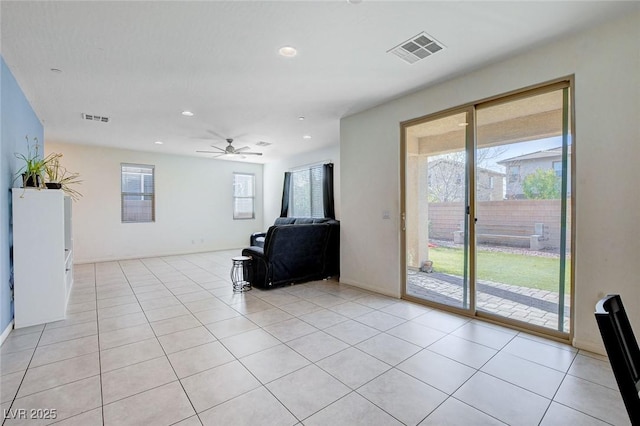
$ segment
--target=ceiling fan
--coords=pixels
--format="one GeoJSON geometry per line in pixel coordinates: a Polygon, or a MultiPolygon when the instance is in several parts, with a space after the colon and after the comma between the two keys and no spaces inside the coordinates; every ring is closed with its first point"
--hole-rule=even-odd
{"type": "Polygon", "coordinates": [[[232,137],[225,140],[229,144],[225,149],[212,145],[211,146],[219,151],[210,151],[198,150],[195,152],[202,153],[207,153],[218,154],[214,158],[219,156],[226,155],[256,155],[260,156],[263,154],[260,152],[250,152],[246,150],[252,149],[248,146],[243,147],[237,149],[232,146],[233,141],[232,137]]]}

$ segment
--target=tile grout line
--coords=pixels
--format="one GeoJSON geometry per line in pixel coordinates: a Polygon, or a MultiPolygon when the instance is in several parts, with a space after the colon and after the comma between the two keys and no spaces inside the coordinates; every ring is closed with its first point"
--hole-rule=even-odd
{"type": "MultiPolygon", "coordinates": [[[[173,365],[170,360],[166,351],[159,340],[155,330],[152,327],[144,309],[143,310],[141,304],[140,306],[143,313],[155,337],[157,343],[160,347],[164,354],[165,359],[171,368],[176,378],[176,380],[179,384],[193,411],[198,418],[199,421],[201,422],[197,411],[186,390],[173,365]]],[[[140,302],[137,295],[133,289],[125,271],[119,261],[118,264],[122,270],[129,285],[134,293],[134,297],[138,300],[138,305],[140,302]]],[[[166,288],[162,282],[144,263],[145,262],[140,261],[151,274],[166,288]]],[[[161,385],[142,391],[136,394],[140,394],[148,391],[154,389],[167,385],[166,383],[161,385]]],[[[132,397],[130,395],[126,397],[119,400],[121,400],[132,397]]],[[[179,421],[186,420],[181,418],[179,421]]],[[[186,418],[192,417],[191,415],[186,418]]],[[[114,403],[118,401],[113,401],[114,403]]],[[[182,304],[182,301],[179,302],[182,304]]],[[[184,307],[188,310],[188,308],[184,307]]]]}
{"type": "Polygon", "coordinates": [[[94,287],[96,295],[96,327],[98,346],[99,373],[100,377],[99,383],[100,387],[100,409],[102,422],[103,426],[105,424],[104,407],[104,399],[102,381],[102,362],[101,357],[100,334],[100,323],[98,309],[98,298],[97,267],[95,263],[93,265],[93,273],[94,287]]]}
{"type": "MultiPolygon", "coordinates": [[[[423,420],[427,418],[441,406],[445,402],[450,398],[452,398],[457,401],[459,401],[464,404],[471,407],[471,406],[463,401],[460,401],[452,395],[462,386],[470,380],[470,378],[476,375],[488,363],[499,353],[503,351],[505,347],[517,337],[527,338],[519,335],[523,333],[518,333],[513,335],[507,344],[503,345],[501,349],[497,349],[490,347],[489,348],[496,350],[496,354],[494,354],[478,368],[472,367],[475,371],[473,375],[464,382],[450,394],[443,392],[448,395],[445,400],[433,409],[423,420]]],[[[287,320],[283,320],[275,323],[262,326],[258,325],[258,329],[272,336],[281,344],[297,353],[305,359],[311,364],[308,365],[315,365],[334,379],[341,383],[343,383],[339,379],[327,371],[318,366],[317,363],[328,357],[332,356],[336,354],[334,354],[313,362],[305,357],[301,354],[296,351],[287,344],[291,341],[286,342],[282,341],[270,333],[264,328],[275,325],[276,325],[287,320]]],[[[588,379],[583,379],[578,376],[574,376],[568,372],[569,370],[576,361],[578,354],[579,356],[579,351],[567,351],[573,353],[573,358],[569,367],[566,371],[561,371],[563,374],[563,378],[550,401],[542,417],[543,420],[546,415],[554,401],[555,396],[558,394],[560,388],[568,376],[574,377],[578,377],[580,379],[591,382],[591,383],[595,383],[588,379]]],[[[347,347],[336,353],[339,353],[350,348],[354,348],[364,352],[362,349],[357,348],[357,344],[362,343],[360,342],[353,344],[343,341],[338,337],[329,334],[324,330],[327,328],[321,329],[317,329],[313,324],[307,323],[316,329],[336,339],[345,343],[347,347]]],[[[453,333],[465,325],[469,323],[468,320],[466,323],[455,329],[444,334],[438,339],[430,343],[430,346],[424,347],[417,345],[420,349],[416,354],[421,352],[428,348],[432,345],[444,338],[448,336],[454,336],[453,333]]],[[[357,389],[351,389],[347,394],[342,396],[334,401],[324,406],[314,413],[305,418],[305,420],[321,411],[344,398],[354,393],[358,394],[357,389]]],[[[191,315],[195,316],[191,309],[186,306],[184,302],[166,286],[164,282],[160,279],[160,284],[162,284],[165,289],[169,291],[173,295],[171,296],[175,298],[179,301],[182,306],[186,308],[187,312],[191,315]]],[[[26,373],[30,367],[30,365],[35,356],[35,353],[39,347],[40,342],[45,330],[47,330],[46,325],[41,332],[40,337],[32,354],[29,365],[25,371],[25,374],[22,379],[23,381],[26,377],[26,373]]],[[[366,353],[370,356],[390,366],[391,368],[377,376],[367,382],[368,383],[383,374],[394,369],[402,372],[402,370],[398,370],[397,365],[391,365],[373,355],[366,353]]],[[[197,327],[203,326],[211,334],[212,334],[216,341],[220,342],[227,351],[229,349],[221,343],[220,339],[219,339],[208,329],[207,325],[213,324],[216,322],[220,322],[225,320],[215,321],[211,323],[203,324],[196,316],[196,319],[201,325],[197,327]]],[[[383,331],[376,328],[377,334],[374,336],[379,336],[385,334],[393,337],[398,338],[409,343],[414,344],[414,343],[396,336],[387,333],[390,329],[383,331]]],[[[240,358],[231,353],[234,359],[234,361],[238,361],[240,365],[242,365],[257,381],[257,378],[245,365],[240,358]]],[[[210,294],[215,298],[219,300],[223,300],[211,292],[217,289],[210,289],[202,287],[199,283],[194,283],[200,288],[210,294]]],[[[278,400],[287,411],[293,415],[288,407],[287,407],[271,393],[266,384],[262,384],[259,379],[258,382],[262,387],[269,391],[272,396],[278,400]]],[[[214,405],[214,407],[222,404],[253,391],[260,388],[259,387],[235,396],[221,403],[214,405]]],[[[275,308],[287,312],[278,305],[274,305],[265,298],[259,297],[261,296],[256,296],[256,298],[262,301],[271,305],[275,308]]],[[[156,331],[152,329],[154,336],[160,345],[163,350],[164,355],[168,358],[168,355],[165,350],[161,343],[159,343],[159,338],[156,331]]],[[[101,359],[100,342],[99,344],[99,355],[100,369],[101,393],[102,391],[102,376],[101,359]]],[[[551,368],[541,364],[522,358],[517,355],[512,354],[505,351],[505,354],[511,355],[520,359],[527,360],[525,361],[533,362],[538,365],[548,368],[551,368]]],[[[129,288],[133,290],[133,288],[125,271],[121,264],[119,263],[120,268],[125,275],[125,280],[126,278],[128,285],[129,283],[129,288]]],[[[363,324],[370,327],[368,324],[360,322],[354,318],[345,316],[347,319],[344,321],[337,324],[349,321],[354,321],[358,323],[363,324]]],[[[150,271],[153,276],[158,277],[155,272],[140,259],[135,260],[142,262],[147,270],[150,271]]],[[[538,395],[537,393],[505,380],[505,382],[515,386],[527,391],[538,395]]],[[[414,318],[410,319],[399,317],[404,320],[404,322],[393,327],[391,329],[405,324],[412,321],[414,318]]],[[[318,288],[317,290],[325,294],[330,294],[335,296],[336,295],[324,288],[318,288]]],[[[302,300],[309,301],[313,299],[306,299],[306,296],[301,297],[295,294],[285,291],[286,293],[299,298],[302,300]]],[[[463,337],[455,336],[465,341],[486,346],[481,343],[476,342],[467,339],[463,337]]],[[[417,380],[429,386],[434,387],[434,386],[429,384],[407,373],[404,373],[417,380]]],[[[180,330],[165,334],[166,335],[170,335],[180,333],[184,331],[190,330],[191,328],[184,330],[180,330]]],[[[199,266],[201,265],[197,263],[189,262],[197,267],[206,271],[208,270],[203,266],[199,266]]],[[[570,409],[575,410],[580,413],[588,416],[595,419],[596,418],[572,407],[569,407],[570,409]]],[[[380,310],[383,308],[374,308],[374,311],[379,311],[391,315],[396,316],[396,315],[380,310]]],[[[320,308],[326,311],[332,311],[331,307],[320,306],[320,308]]],[[[248,355],[248,356],[260,353],[271,348],[266,348],[248,355]]],[[[248,319],[245,313],[238,311],[241,318],[248,319]]],[[[147,317],[144,309],[142,309],[142,313],[147,320],[147,324],[151,325],[147,317]]],[[[339,303],[341,304],[355,301],[351,299],[344,299],[344,302],[339,303]]],[[[545,344],[545,342],[538,341],[533,339],[527,339],[536,343],[545,344]]],[[[495,378],[499,380],[504,380],[497,377],[491,374],[484,372],[483,373],[495,378]]],[[[232,306],[234,305],[230,305],[225,301],[222,302],[227,306],[230,307],[235,310],[237,309],[232,306]]],[[[292,318],[291,319],[295,318],[301,321],[306,322],[302,320],[296,315],[291,314],[292,318]]],[[[555,349],[563,350],[563,348],[559,348],[554,345],[546,345],[555,349]]],[[[440,355],[450,359],[456,362],[460,362],[445,355],[440,355]]],[[[104,422],[104,402],[102,405],[103,420],[104,422]]],[[[78,339],[83,337],[71,339],[60,341],[63,342],[78,339]]],[[[134,296],[137,301],[138,299],[138,304],[140,304],[139,300],[136,295],[134,290],[134,296]]],[[[431,328],[420,323],[415,323],[427,328],[431,328]]],[[[286,374],[291,374],[305,367],[301,367],[301,368],[292,372],[286,374]]],[[[473,407],[473,408],[485,414],[490,415],[483,412],[483,411],[473,407]]],[[[98,314],[97,301],[96,303],[96,315],[98,314]]],[[[392,415],[379,407],[383,412],[392,415]]],[[[182,388],[184,393],[186,394],[186,389],[182,388]]],[[[408,359],[416,355],[414,354],[407,358],[408,359]]],[[[166,319],[173,319],[178,317],[172,317],[166,319]]],[[[182,384],[180,378],[177,380],[182,384]]],[[[198,416],[197,412],[195,416],[199,418],[199,414],[198,416]]],[[[195,408],[192,403],[192,405],[195,413],[195,408]]],[[[96,265],[94,263],[94,269],[96,269],[96,265]]],[[[559,404],[568,407],[564,404],[558,403],[559,404]]],[[[155,387],[147,390],[156,389],[155,387]]],[[[12,405],[16,398],[15,395],[12,405]]],[[[552,368],[553,371],[559,371],[552,368]]],[[[147,391],[145,390],[139,393],[146,392],[147,391]]],[[[97,287],[97,283],[93,285],[97,287]]],[[[370,401],[373,405],[377,405],[370,401]]],[[[177,271],[181,273],[180,271],[174,268],[177,271]]],[[[97,298],[97,291],[96,293],[96,300],[97,298]]],[[[361,387],[367,384],[366,384],[359,386],[361,387]]],[[[304,335],[300,337],[306,336],[307,334],[304,335]]],[[[398,301],[402,303],[402,300],[398,301]]],[[[196,345],[197,347],[202,345],[196,345]]],[[[198,372],[193,374],[199,374],[198,372]]],[[[22,387],[22,381],[20,385],[22,387]]],[[[16,396],[19,391],[16,392],[16,396]]],[[[541,395],[539,396],[547,398],[541,395]]],[[[295,416],[294,414],[294,418],[298,418],[295,416]]],[[[255,312],[260,312],[259,310],[255,312]]],[[[241,332],[237,334],[242,334],[241,332]]],[[[373,338],[373,336],[368,338],[373,338]]],[[[295,340],[294,338],[290,340],[295,340]]],[[[54,343],[59,343],[58,341],[54,343]]],[[[186,348],[186,350],[191,348],[186,348]]],[[[232,360],[228,362],[233,362],[232,360]]],[[[186,377],[191,377],[190,375],[186,377]]],[[[278,380],[277,378],[273,380],[278,380]]],[[[159,386],[164,386],[163,384],[159,386]]],[[[369,340],[365,339],[364,341],[369,340]]],[[[46,347],[47,345],[42,346],[46,347]]],[[[117,347],[124,346],[122,345],[117,347]]],[[[492,418],[496,417],[491,416],[492,418]]],[[[186,274],[185,277],[190,278],[186,276],[186,274]]],[[[189,399],[187,394],[187,398],[189,399]]],[[[368,401],[367,399],[363,397],[365,399],[368,401]]],[[[339,314],[338,312],[335,313],[339,314]]],[[[174,373],[175,375],[175,368],[174,373]]],[[[187,417],[190,418],[191,416],[187,417]]],[[[98,332],[99,335],[99,329],[98,332]]],[[[170,364],[173,367],[174,366],[170,364]]],[[[102,398],[102,392],[101,395],[102,398]]],[[[211,407],[206,410],[211,408],[211,407]]]]}
{"type": "MultiPolygon", "coordinates": [[[[24,376],[18,389],[16,392],[16,396],[12,402],[13,403],[17,399],[17,395],[21,387],[27,372],[30,367],[32,361],[39,346],[39,342],[47,329],[48,322],[43,328],[40,338],[39,338],[35,348],[24,376]]],[[[74,383],[91,378],[96,376],[94,375],[75,380],[45,389],[42,389],[38,391],[25,396],[35,395],[39,393],[46,392],[56,388],[74,383]]],[[[59,421],[63,421],[74,417],[92,410],[96,408],[92,408],[92,409],[81,412],[68,417],[65,419],[59,419],[59,421]]],[[[53,344],[70,341],[75,339],[67,339],[69,340],[64,340],[60,342],[55,342],[51,344],[53,344]]],[[[77,358],[77,357],[66,358],[65,360],[77,358]]],[[[49,365],[54,363],[42,364],[45,365],[49,365]]],[[[89,337],[88,335],[83,337],[89,337]]],[[[49,345],[43,345],[45,347],[49,345]]],[[[37,366],[36,368],[42,366],[37,366]]],[[[3,422],[4,425],[4,422],[6,419],[3,422]]],[[[87,355],[89,354],[84,354],[87,355]]],[[[53,422],[56,423],[58,422],[53,422]]]]}
{"type": "MultiPolygon", "coordinates": [[[[193,409],[195,414],[194,415],[199,418],[198,419],[200,422],[199,415],[188,394],[184,388],[184,386],[182,383],[182,379],[183,379],[194,376],[198,374],[200,374],[205,371],[207,371],[220,366],[229,364],[235,361],[237,361],[242,365],[243,365],[238,358],[229,351],[232,356],[234,356],[234,360],[221,364],[215,367],[210,368],[194,374],[180,378],[175,370],[174,366],[173,365],[170,361],[166,352],[166,351],[162,345],[159,341],[158,337],[155,330],[154,330],[152,326],[152,330],[154,334],[154,335],[158,341],[158,343],[163,351],[164,355],[169,363],[175,375],[177,380],[181,387],[185,395],[189,401],[193,409]]],[[[227,350],[228,350],[213,333],[211,333],[210,329],[209,331],[205,324],[202,323],[186,305],[184,305],[184,302],[176,297],[176,295],[172,293],[172,296],[176,298],[180,303],[189,313],[191,315],[198,321],[201,325],[197,327],[193,327],[193,328],[204,327],[216,340],[218,342],[227,350]]],[[[152,275],[157,278],[164,287],[170,292],[172,291],[166,287],[162,281],[156,276],[154,272],[147,267],[147,268],[152,275]]],[[[196,282],[194,280],[194,284],[198,285],[202,290],[206,291],[211,294],[209,291],[196,282]]],[[[165,335],[168,335],[181,332],[186,330],[180,330],[173,333],[168,333],[165,335]]],[[[212,295],[216,300],[220,300],[216,296],[212,294],[212,295]]],[[[139,392],[141,393],[145,392],[152,389],[147,389],[147,390],[139,392]]],[[[146,314],[143,308],[143,313],[146,318],[146,314]]],[[[126,273],[123,269],[123,272],[125,275],[126,278],[126,273]]],[[[255,379],[260,383],[261,383],[257,378],[255,379]]],[[[170,319],[176,318],[178,317],[174,317],[172,318],[167,318],[170,319]]],[[[192,349],[190,348],[186,348],[185,350],[192,349]]],[[[199,265],[198,268],[202,269],[199,265]]],[[[201,345],[197,345],[196,347],[199,346],[203,346],[201,345]]],[[[207,410],[211,408],[214,408],[212,407],[208,408],[207,409],[207,410]]],[[[185,275],[188,279],[189,279],[189,277],[185,275]]],[[[182,351],[179,351],[175,353],[178,353],[182,351]]],[[[190,418],[194,416],[192,416],[187,417],[190,418]]],[[[153,389],[157,388],[158,387],[154,387],[153,389]]],[[[184,419],[183,419],[179,421],[186,420],[184,419]]],[[[168,263],[166,264],[170,266],[168,263]]],[[[175,270],[179,272],[177,269],[175,270]]],[[[249,373],[251,373],[248,369],[249,373]]],[[[241,395],[236,396],[237,397],[241,395]]],[[[160,385],[163,386],[165,385],[160,385]]]]}
{"type": "MultiPolygon", "coordinates": [[[[32,362],[38,347],[38,345],[46,328],[46,324],[40,332],[40,335],[37,341],[30,358],[26,368],[18,386],[16,389],[15,394],[12,399],[8,409],[10,411],[18,398],[17,395],[18,395],[23,384],[30,367],[31,363],[32,362]]],[[[3,414],[3,420],[2,425],[6,424],[7,419],[3,414]]],[[[8,339],[5,339],[5,343],[6,341],[8,339]]]]}
{"type": "MultiPolygon", "coordinates": [[[[192,377],[202,373],[206,371],[212,370],[221,366],[230,364],[234,362],[238,362],[243,368],[247,370],[248,373],[252,375],[256,381],[260,384],[260,386],[235,396],[234,397],[219,403],[205,409],[200,413],[202,413],[225,403],[262,387],[266,389],[267,391],[271,393],[269,389],[248,369],[246,367],[238,357],[225,346],[223,342],[214,335],[206,326],[206,324],[203,324],[188,307],[184,305],[187,310],[195,317],[197,321],[201,323],[201,326],[205,328],[216,340],[222,347],[232,355],[234,359],[230,361],[202,371],[182,378],[177,378],[184,392],[191,404],[194,410],[196,416],[201,423],[200,415],[191,401],[187,392],[182,383],[182,379],[189,378],[187,377],[192,377]]],[[[217,300],[221,300],[206,289],[204,290],[208,292],[217,300]]],[[[278,400],[284,408],[285,407],[288,411],[291,411],[287,407],[278,400]]],[[[237,312],[244,318],[246,318],[244,314],[240,312],[237,312]]],[[[232,307],[224,302],[226,306],[232,307]]],[[[263,328],[255,324],[261,329],[263,328]]],[[[197,282],[196,284],[198,285],[202,288],[197,282]]],[[[184,350],[192,349],[188,348],[184,350]]],[[[223,319],[219,321],[224,321],[223,319]]],[[[294,418],[296,418],[294,414],[294,418]]],[[[175,374],[175,368],[174,371],[175,374]]],[[[169,333],[172,334],[174,333],[169,333]]],[[[172,367],[173,369],[173,364],[172,367]]],[[[177,372],[176,375],[177,377],[177,372]]],[[[275,394],[274,397],[275,399],[275,394]]]]}
{"type": "MultiPolygon", "coordinates": [[[[552,404],[554,402],[575,411],[606,423],[611,424],[611,423],[603,419],[598,418],[577,408],[571,407],[561,403],[555,400],[556,397],[560,389],[568,376],[575,377],[598,385],[600,384],[569,374],[569,371],[575,362],[579,353],[576,352],[573,358],[571,363],[564,374],[563,378],[561,381],[554,394],[550,404],[545,411],[545,416],[552,404]]],[[[607,388],[606,386],[603,387],[607,388]]]]}

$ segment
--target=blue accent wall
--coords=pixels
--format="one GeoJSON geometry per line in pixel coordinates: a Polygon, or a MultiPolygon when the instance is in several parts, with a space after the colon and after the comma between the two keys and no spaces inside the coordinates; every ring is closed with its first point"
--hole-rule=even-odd
{"type": "Polygon", "coordinates": [[[14,177],[18,169],[22,166],[15,156],[18,152],[26,153],[27,148],[25,137],[28,136],[31,143],[37,138],[39,146],[39,152],[43,153],[44,128],[2,57],[0,57],[0,223],[0,333],[4,332],[13,318],[13,305],[11,288],[12,278],[12,267],[11,252],[12,242],[11,219],[11,194],[10,189],[14,186],[21,186],[21,182],[14,183],[14,177]]]}

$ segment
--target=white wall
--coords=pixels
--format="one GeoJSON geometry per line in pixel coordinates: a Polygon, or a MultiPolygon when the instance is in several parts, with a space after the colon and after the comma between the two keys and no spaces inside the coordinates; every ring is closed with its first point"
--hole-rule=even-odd
{"type": "Polygon", "coordinates": [[[46,142],[46,152],[63,152],[62,164],[70,170],[81,174],[82,184],[76,188],[84,195],[78,202],[73,203],[74,258],[77,263],[133,258],[247,247],[251,233],[262,230],[262,165],[106,148],[46,142]],[[156,221],[152,223],[121,223],[120,210],[120,166],[122,162],[155,165],[156,205],[156,221]],[[232,197],[232,172],[254,173],[256,177],[256,220],[233,220],[232,197]]]}
{"type": "Polygon", "coordinates": [[[574,345],[602,353],[601,339],[593,315],[595,302],[605,293],[621,293],[634,328],[640,331],[640,282],[636,267],[640,244],[640,192],[637,187],[640,182],[640,125],[640,14],[636,13],[605,25],[538,48],[504,61],[341,120],[341,146],[340,150],[342,190],[341,217],[341,281],[395,296],[400,296],[400,166],[399,122],[575,73],[576,133],[575,138],[576,174],[575,328],[574,345]],[[383,210],[391,211],[391,220],[382,220],[383,210]]]}
{"type": "Polygon", "coordinates": [[[264,224],[265,230],[269,227],[280,214],[283,186],[284,172],[289,171],[300,166],[330,161],[334,163],[334,197],[336,218],[340,220],[340,168],[340,149],[338,143],[331,146],[291,157],[264,165],[264,224]]]}

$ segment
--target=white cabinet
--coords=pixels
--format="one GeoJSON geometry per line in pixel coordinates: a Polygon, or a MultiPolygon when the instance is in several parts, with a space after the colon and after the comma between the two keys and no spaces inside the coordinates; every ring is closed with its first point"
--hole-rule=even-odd
{"type": "Polygon", "coordinates": [[[13,188],[12,192],[13,254],[14,276],[14,313],[15,329],[64,319],[68,299],[73,283],[73,243],[71,231],[71,201],[62,190],[13,188]]]}

